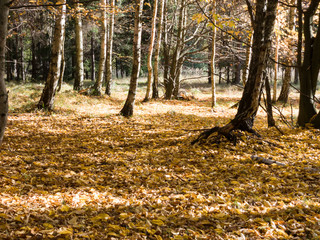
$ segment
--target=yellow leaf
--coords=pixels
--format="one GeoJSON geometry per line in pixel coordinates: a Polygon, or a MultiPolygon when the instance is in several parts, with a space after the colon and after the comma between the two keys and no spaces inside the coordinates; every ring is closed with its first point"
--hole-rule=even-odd
{"type": "Polygon", "coordinates": [[[70,209],[70,207],[66,205],[62,205],[60,209],[60,211],[64,212],[68,212],[70,209]]]}
{"type": "Polygon", "coordinates": [[[55,227],[51,224],[49,223],[43,223],[43,226],[47,229],[51,229],[55,227]]]}
{"type": "Polygon", "coordinates": [[[58,230],[57,233],[61,235],[69,235],[73,234],[73,229],[71,228],[62,228],[58,230]]]}
{"type": "Polygon", "coordinates": [[[160,226],[166,225],[165,224],[162,220],[158,219],[155,219],[151,221],[152,223],[152,224],[160,226]]]}

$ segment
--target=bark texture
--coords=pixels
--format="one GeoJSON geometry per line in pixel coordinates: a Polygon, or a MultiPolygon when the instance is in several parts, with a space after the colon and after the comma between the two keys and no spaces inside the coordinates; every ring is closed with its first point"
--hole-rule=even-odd
{"type": "Polygon", "coordinates": [[[212,108],[216,106],[216,90],[215,71],[215,63],[216,45],[216,28],[215,26],[216,22],[215,18],[216,10],[216,4],[215,0],[212,3],[212,18],[213,24],[212,29],[212,33],[211,52],[210,66],[211,80],[212,100],[211,105],[212,108]]]}
{"type": "Polygon", "coordinates": [[[128,95],[125,103],[121,111],[120,110],[120,114],[126,117],[129,117],[133,115],[134,104],[135,102],[136,92],[141,62],[141,46],[142,26],[141,19],[143,7],[144,0],[135,0],[135,13],[134,30],[133,53],[133,61],[132,70],[128,95]]]}
{"type": "Polygon", "coordinates": [[[254,32],[253,37],[252,56],[250,64],[248,79],[245,86],[242,97],[240,101],[237,113],[233,120],[232,120],[226,125],[222,127],[215,127],[202,133],[193,143],[198,142],[199,140],[208,138],[212,133],[217,132],[223,135],[232,141],[235,141],[235,137],[232,133],[233,130],[237,129],[255,133],[253,129],[254,120],[260,103],[262,83],[264,82],[264,76],[266,76],[265,72],[269,55],[273,30],[274,29],[278,0],[256,0],[255,16],[253,26],[254,32]]]}
{"type": "Polygon", "coordinates": [[[106,0],[101,0],[100,3],[102,9],[101,12],[102,12],[101,41],[100,54],[99,65],[98,74],[93,90],[92,94],[95,95],[100,96],[102,93],[102,85],[104,77],[105,71],[106,54],[107,34],[106,27],[107,29],[107,20],[105,6],[106,8],[106,0]]]}
{"type": "Polygon", "coordinates": [[[80,9],[80,5],[78,2],[76,7],[77,11],[75,18],[75,29],[76,49],[76,71],[74,83],[74,90],[81,90],[83,86],[84,77],[84,73],[83,54],[83,40],[82,21],[82,15],[80,9]]]}
{"type": "Polygon", "coordinates": [[[152,78],[153,73],[152,60],[154,45],[156,29],[156,25],[158,6],[158,0],[154,0],[153,8],[154,6],[152,20],[151,32],[151,36],[148,51],[147,67],[148,69],[147,86],[146,93],[145,97],[143,101],[145,102],[149,101],[151,96],[152,78]]]}
{"type": "Polygon", "coordinates": [[[8,111],[8,95],[5,84],[5,49],[6,45],[7,29],[8,20],[9,8],[9,0],[4,0],[0,1],[0,146],[1,144],[3,139],[4,133],[6,127],[8,111]]]}
{"type": "Polygon", "coordinates": [[[107,57],[106,64],[106,89],[105,93],[109,96],[111,96],[112,73],[112,60],[113,46],[114,26],[114,22],[115,8],[114,10],[115,4],[115,0],[110,0],[110,5],[111,11],[109,15],[108,32],[107,37],[108,35],[107,42],[107,50],[106,59],[107,57]]]}
{"type": "Polygon", "coordinates": [[[42,93],[40,100],[38,104],[39,109],[53,110],[55,96],[61,72],[61,67],[62,57],[64,45],[65,31],[66,13],[66,9],[65,0],[63,0],[64,5],[59,7],[59,14],[56,20],[53,40],[51,54],[51,60],[48,74],[45,86],[42,93]]]}

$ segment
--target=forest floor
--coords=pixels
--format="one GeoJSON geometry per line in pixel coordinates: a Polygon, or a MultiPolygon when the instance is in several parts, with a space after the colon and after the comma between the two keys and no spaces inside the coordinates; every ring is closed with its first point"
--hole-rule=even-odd
{"type": "MultiPolygon", "coordinates": [[[[195,98],[190,101],[160,100],[141,103],[145,86],[141,83],[133,117],[127,118],[118,115],[126,97],[127,81],[115,83],[113,96],[92,97],[78,94],[67,85],[57,94],[55,111],[50,113],[34,110],[43,86],[35,84],[17,85],[9,84],[10,96],[10,114],[3,144],[0,148],[0,239],[239,239],[320,239],[320,130],[295,128],[291,129],[279,120],[279,115],[275,114],[275,118],[284,135],[273,128],[267,128],[265,112],[260,111],[254,127],[263,136],[260,138],[238,131],[238,142],[236,146],[222,138],[214,136],[204,143],[195,145],[189,143],[199,135],[199,130],[225,124],[235,115],[236,109],[229,108],[241,98],[241,90],[236,87],[218,87],[218,105],[213,112],[210,107],[210,86],[202,81],[184,86],[195,98]],[[273,159],[286,165],[267,165],[251,160],[252,155],[273,159]]],[[[293,93],[290,101],[294,107],[278,105],[289,122],[297,116],[297,94],[293,93]]]]}

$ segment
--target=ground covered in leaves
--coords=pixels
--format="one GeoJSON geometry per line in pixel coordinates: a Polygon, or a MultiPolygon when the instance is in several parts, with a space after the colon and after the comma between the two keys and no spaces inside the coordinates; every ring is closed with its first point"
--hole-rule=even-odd
{"type": "Polygon", "coordinates": [[[0,149],[0,239],[193,239],[320,239],[320,137],[318,129],[291,129],[277,121],[285,135],[281,135],[276,129],[267,129],[265,115],[262,111],[256,123],[256,129],[264,137],[260,139],[248,134],[238,132],[238,142],[236,146],[222,138],[218,139],[214,136],[205,143],[191,146],[190,142],[198,136],[198,130],[224,124],[234,115],[236,110],[228,108],[235,103],[241,94],[226,90],[218,98],[218,107],[211,112],[209,91],[194,91],[195,99],[191,101],[153,101],[142,104],[138,101],[135,110],[135,116],[128,119],[118,115],[126,95],[118,93],[113,98],[80,96],[68,89],[57,96],[56,112],[51,113],[32,111],[41,91],[41,86],[26,85],[24,92],[19,92],[14,85],[10,87],[12,104],[5,140],[0,149]],[[282,162],[285,166],[259,164],[251,159],[252,154],[282,162]]]}

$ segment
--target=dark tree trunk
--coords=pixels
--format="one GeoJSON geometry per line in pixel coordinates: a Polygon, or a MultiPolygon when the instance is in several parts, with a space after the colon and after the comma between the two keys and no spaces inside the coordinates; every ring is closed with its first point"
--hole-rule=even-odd
{"type": "Polygon", "coordinates": [[[278,98],[278,101],[283,103],[287,103],[288,101],[290,87],[291,77],[291,69],[290,67],[286,67],[285,70],[285,76],[284,76],[282,85],[280,94],[278,98]]]}
{"type": "Polygon", "coordinates": [[[306,124],[311,122],[316,128],[320,128],[320,116],[314,116],[317,114],[314,103],[313,99],[315,95],[318,77],[320,65],[320,28],[318,28],[316,36],[312,38],[311,29],[311,19],[315,14],[320,2],[319,0],[312,0],[308,8],[304,13],[303,31],[304,35],[305,42],[304,47],[304,53],[303,62],[299,72],[300,78],[300,99],[299,103],[298,126],[305,126],[306,124]]]}
{"type": "Polygon", "coordinates": [[[135,3],[135,28],[134,32],[133,51],[133,63],[131,77],[129,90],[128,94],[127,99],[124,106],[120,112],[120,114],[126,117],[129,117],[133,115],[133,111],[136,94],[136,91],[140,69],[141,53],[141,42],[142,28],[141,17],[143,8],[143,4],[144,0],[136,0],[135,3]]]}
{"type": "Polygon", "coordinates": [[[249,70],[249,74],[238,109],[236,116],[226,125],[222,127],[216,127],[202,133],[194,143],[204,138],[204,139],[208,137],[214,132],[218,132],[234,142],[235,138],[231,132],[236,129],[242,130],[254,133],[253,126],[255,117],[259,106],[261,94],[261,90],[264,80],[265,72],[269,55],[273,30],[275,22],[278,0],[257,0],[256,3],[255,16],[253,24],[254,33],[253,35],[252,56],[249,70]]]}
{"type": "Polygon", "coordinates": [[[38,104],[38,108],[41,109],[52,110],[53,108],[55,95],[57,88],[59,79],[61,72],[61,64],[64,42],[65,29],[66,11],[66,6],[62,5],[60,8],[60,14],[55,23],[54,37],[52,45],[52,49],[51,60],[49,71],[46,83],[41,96],[40,100],[38,104]]]}
{"type": "Polygon", "coordinates": [[[3,138],[6,125],[7,121],[8,109],[8,96],[5,84],[5,51],[6,45],[7,29],[8,19],[9,9],[9,5],[10,1],[8,0],[2,0],[4,1],[0,1],[0,145],[1,145],[3,138]]]}
{"type": "Polygon", "coordinates": [[[91,36],[91,79],[94,83],[95,79],[95,61],[94,46],[94,38],[95,37],[91,36]]]}
{"type": "Polygon", "coordinates": [[[275,126],[275,121],[273,117],[272,104],[271,91],[270,84],[268,76],[266,76],[265,79],[266,98],[266,105],[267,115],[268,123],[268,127],[272,127],[275,126]]]}

